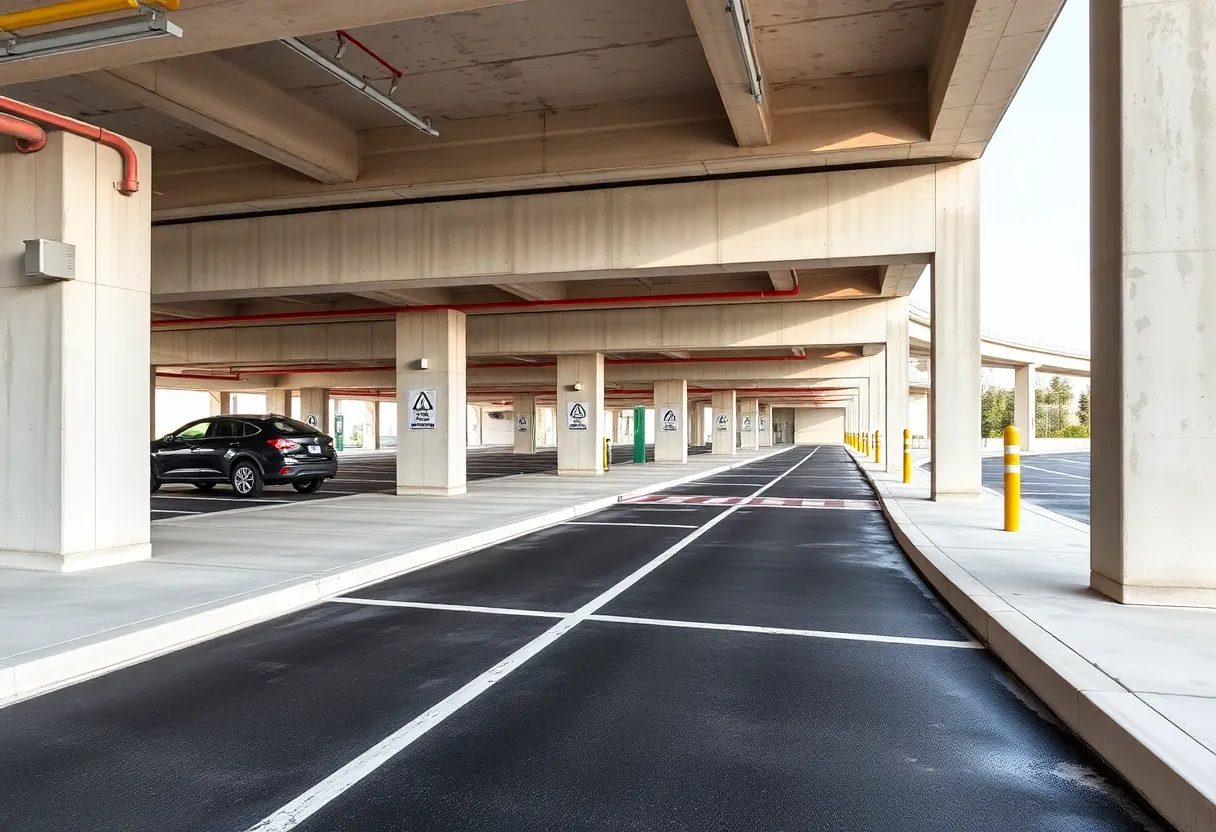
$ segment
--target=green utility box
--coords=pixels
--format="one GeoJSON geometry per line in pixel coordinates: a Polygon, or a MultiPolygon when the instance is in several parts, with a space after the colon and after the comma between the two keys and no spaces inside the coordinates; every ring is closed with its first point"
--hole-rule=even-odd
{"type": "Polygon", "coordinates": [[[344,415],[335,415],[335,433],[336,451],[344,451],[344,415]]]}
{"type": "Polygon", "coordinates": [[[645,462],[646,444],[645,417],[646,408],[642,406],[638,406],[634,408],[634,452],[633,459],[634,463],[640,464],[645,462]]]}

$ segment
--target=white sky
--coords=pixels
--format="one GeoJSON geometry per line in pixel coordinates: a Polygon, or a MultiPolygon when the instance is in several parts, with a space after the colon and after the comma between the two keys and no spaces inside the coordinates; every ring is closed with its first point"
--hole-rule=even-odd
{"type": "MultiPolygon", "coordinates": [[[[1088,3],[1081,0],[1068,1],[982,158],[981,304],[983,329],[1035,341],[1089,351],[1089,133],[1088,110],[1088,3]]],[[[928,309],[929,284],[927,271],[912,297],[913,304],[928,309]]]]}

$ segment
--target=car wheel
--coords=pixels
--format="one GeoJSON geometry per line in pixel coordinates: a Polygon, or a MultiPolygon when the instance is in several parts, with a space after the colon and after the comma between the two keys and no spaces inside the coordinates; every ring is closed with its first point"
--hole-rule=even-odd
{"type": "Polygon", "coordinates": [[[216,483],[210,482],[202,482],[200,483],[194,483],[193,485],[196,490],[205,492],[210,491],[215,488],[216,483]]]}
{"type": "Polygon", "coordinates": [[[292,481],[293,487],[299,492],[305,494],[310,494],[319,490],[324,480],[319,479],[309,479],[292,481]]]}
{"type": "Polygon", "coordinates": [[[251,462],[240,462],[234,467],[231,477],[232,487],[240,497],[254,498],[260,495],[263,489],[263,480],[257,468],[251,462]]]}
{"type": "Polygon", "coordinates": [[[151,471],[150,493],[155,493],[161,488],[161,481],[157,475],[154,467],[151,471]]]}

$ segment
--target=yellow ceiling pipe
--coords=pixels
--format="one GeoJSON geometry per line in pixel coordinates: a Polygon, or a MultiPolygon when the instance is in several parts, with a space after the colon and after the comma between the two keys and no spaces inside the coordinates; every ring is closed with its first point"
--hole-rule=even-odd
{"type": "MultiPolygon", "coordinates": [[[[149,5],[141,0],[69,0],[71,1],[48,6],[16,11],[0,16],[0,31],[13,32],[22,29],[50,24],[69,22],[91,16],[121,11],[138,9],[142,5],[149,5]]],[[[180,6],[180,0],[155,0],[154,4],[168,10],[177,10],[180,6]]]]}

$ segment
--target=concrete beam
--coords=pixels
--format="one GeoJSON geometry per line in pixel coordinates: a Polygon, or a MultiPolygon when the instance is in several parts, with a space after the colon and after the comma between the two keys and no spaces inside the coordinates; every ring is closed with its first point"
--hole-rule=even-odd
{"type": "Polygon", "coordinates": [[[435,202],[160,226],[153,229],[153,295],[159,301],[334,292],[395,291],[412,286],[532,283],[561,276],[566,279],[632,276],[654,272],[702,274],[763,271],[781,267],[816,268],[924,259],[935,250],[935,166],[906,166],[435,202]]]}
{"type": "Polygon", "coordinates": [[[351,182],[358,178],[360,164],[359,145],[355,131],[254,75],[215,55],[204,54],[113,69],[88,75],[90,81],[121,94],[148,107],[327,184],[351,182]]]}
{"type": "Polygon", "coordinates": [[[929,119],[931,134],[929,145],[938,153],[956,158],[978,158],[1026,73],[1063,4],[1063,0],[955,0],[945,4],[928,68],[929,119]]]}
{"type": "Polygon", "coordinates": [[[390,305],[415,306],[446,305],[452,302],[451,294],[448,290],[440,288],[411,287],[389,290],[357,292],[358,296],[390,305]]]}
{"type": "Polygon", "coordinates": [[[155,219],[183,219],[213,214],[250,213],[281,208],[434,197],[508,190],[563,188],[672,177],[689,178],[771,170],[934,158],[925,124],[926,91],[923,71],[857,78],[830,79],[773,90],[774,143],[760,148],[741,148],[727,138],[730,128],[716,94],[668,97],[563,110],[486,117],[436,123],[441,135],[434,139],[408,127],[376,129],[361,134],[364,163],[357,183],[330,185],[285,177],[263,158],[233,147],[158,154],[155,219]]]}
{"type": "MultiPolygon", "coordinates": [[[[764,146],[771,143],[772,129],[771,100],[762,82],[761,89],[753,91],[752,85],[734,24],[733,14],[722,0],[687,0],[687,5],[738,145],[742,147],[764,146]]],[[[751,42],[756,43],[750,20],[747,25],[751,42]]]]}
{"type": "Polygon", "coordinates": [[[566,300],[567,294],[565,286],[557,280],[548,282],[531,284],[496,284],[495,287],[525,300],[535,301],[554,300],[566,300]]]}
{"type": "Polygon", "coordinates": [[[774,290],[781,291],[790,291],[797,285],[797,281],[795,277],[795,272],[791,270],[773,270],[767,272],[774,290]]]}
{"type": "Polygon", "coordinates": [[[185,31],[183,38],[153,38],[125,44],[31,59],[0,65],[0,86],[65,76],[182,56],[219,51],[296,36],[303,36],[474,10],[517,2],[522,0],[409,0],[363,0],[357,3],[314,2],[302,3],[297,0],[200,0],[170,14],[171,19],[185,31]]]}
{"type": "MultiPolygon", "coordinates": [[[[887,329],[884,300],[861,300],[663,307],[471,315],[467,325],[467,353],[471,356],[551,355],[598,351],[607,353],[747,349],[785,350],[794,347],[839,347],[851,357],[857,345],[883,343],[887,329]]],[[[157,330],[152,333],[152,363],[163,366],[238,366],[242,363],[299,365],[320,362],[393,360],[396,335],[392,321],[346,321],[333,323],[254,327],[157,330]]]]}

